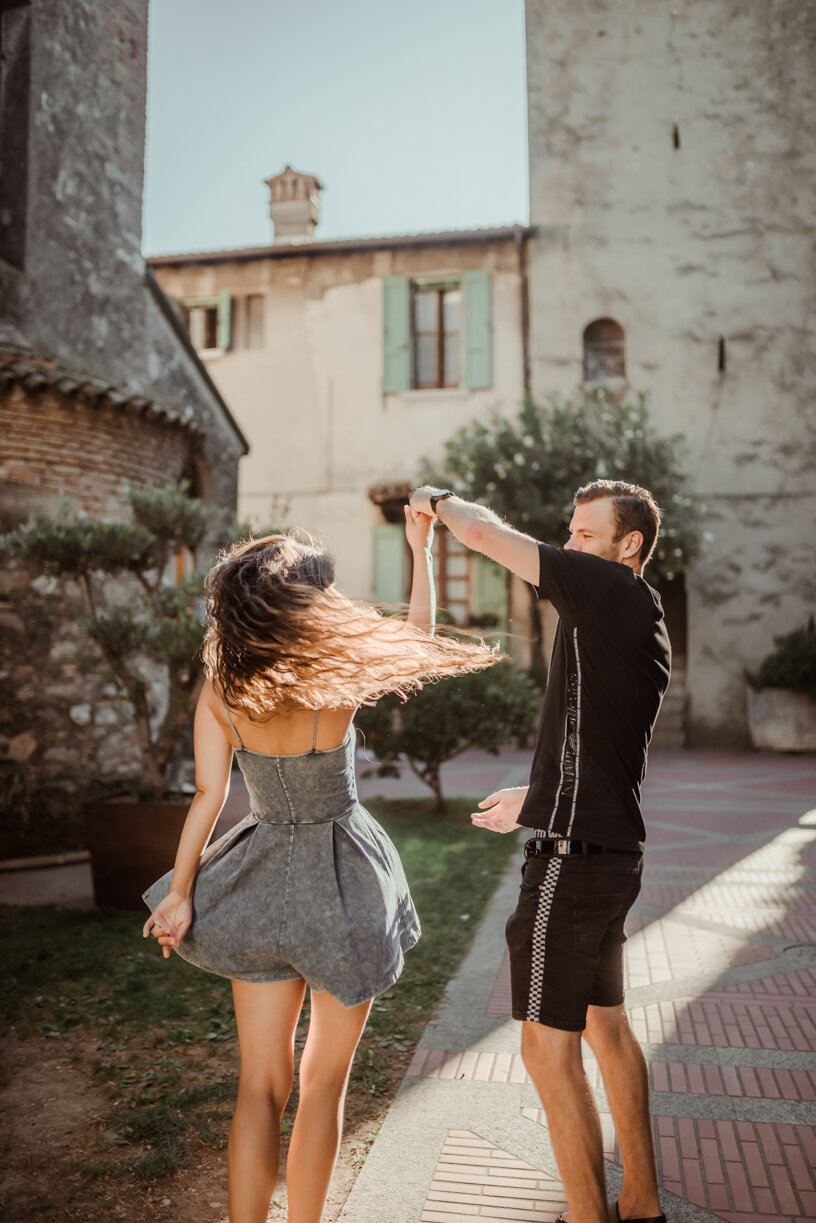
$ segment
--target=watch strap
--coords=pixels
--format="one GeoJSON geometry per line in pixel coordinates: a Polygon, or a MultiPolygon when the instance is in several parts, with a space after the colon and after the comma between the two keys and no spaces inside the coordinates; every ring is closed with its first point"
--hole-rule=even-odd
{"type": "Polygon", "coordinates": [[[429,499],[432,513],[436,513],[437,503],[441,500],[449,498],[454,495],[452,491],[445,489],[432,494],[429,499]]]}

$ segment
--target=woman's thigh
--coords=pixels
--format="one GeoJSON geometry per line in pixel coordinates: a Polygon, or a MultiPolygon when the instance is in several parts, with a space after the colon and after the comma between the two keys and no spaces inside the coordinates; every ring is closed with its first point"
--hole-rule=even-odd
{"type": "Polygon", "coordinates": [[[305,994],[305,982],[300,978],[292,980],[269,983],[232,982],[232,986],[241,1059],[241,1081],[266,1090],[283,1089],[287,1094],[291,1084],[295,1030],[305,994]]]}
{"type": "Polygon", "coordinates": [[[310,1025],[300,1071],[301,1081],[322,1077],[345,1078],[370,1011],[373,999],[348,1009],[326,991],[311,993],[311,1008],[310,1025]]]}

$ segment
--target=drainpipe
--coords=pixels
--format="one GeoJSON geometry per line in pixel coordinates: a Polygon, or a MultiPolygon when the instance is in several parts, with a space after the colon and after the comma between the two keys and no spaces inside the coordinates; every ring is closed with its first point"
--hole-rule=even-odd
{"type": "Polygon", "coordinates": [[[527,252],[529,232],[521,226],[514,226],[514,236],[518,259],[520,284],[523,380],[524,395],[529,394],[531,381],[530,366],[529,305],[528,256],[527,252]]]}

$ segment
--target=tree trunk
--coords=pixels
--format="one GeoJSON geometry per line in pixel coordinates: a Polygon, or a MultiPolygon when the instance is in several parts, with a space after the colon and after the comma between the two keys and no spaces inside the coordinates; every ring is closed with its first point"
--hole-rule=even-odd
{"type": "Polygon", "coordinates": [[[445,814],[447,811],[447,806],[442,792],[440,772],[439,766],[431,766],[427,771],[424,779],[432,791],[435,797],[435,803],[433,809],[433,814],[445,814]]]}
{"type": "Polygon", "coordinates": [[[447,812],[447,808],[441,787],[440,768],[438,764],[432,764],[421,768],[409,757],[408,762],[411,769],[420,780],[432,790],[436,801],[433,810],[434,814],[443,814],[447,812]]]}
{"type": "Polygon", "coordinates": [[[175,748],[203,688],[204,676],[202,672],[198,672],[189,682],[182,685],[175,683],[171,675],[167,711],[158,735],[155,754],[159,770],[164,775],[175,748]]]}

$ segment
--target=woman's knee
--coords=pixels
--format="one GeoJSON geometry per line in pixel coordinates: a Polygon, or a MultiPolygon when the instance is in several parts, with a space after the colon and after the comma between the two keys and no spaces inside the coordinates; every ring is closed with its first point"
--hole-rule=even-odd
{"type": "Polygon", "coordinates": [[[291,1094],[294,1078],[294,1066],[292,1061],[285,1065],[274,1067],[255,1067],[242,1065],[238,1085],[239,1095],[254,1097],[271,1103],[278,1111],[282,1112],[291,1094]]]}

